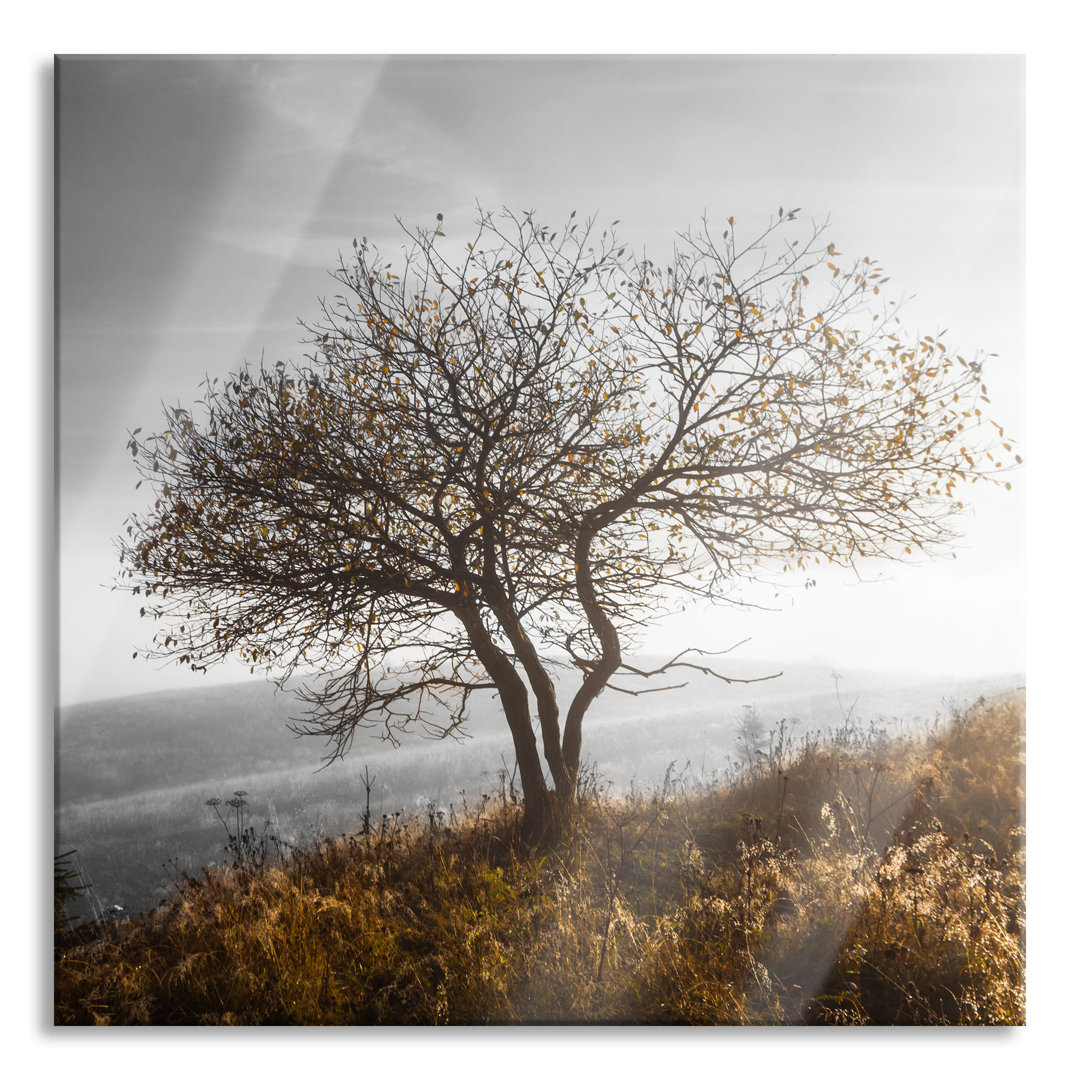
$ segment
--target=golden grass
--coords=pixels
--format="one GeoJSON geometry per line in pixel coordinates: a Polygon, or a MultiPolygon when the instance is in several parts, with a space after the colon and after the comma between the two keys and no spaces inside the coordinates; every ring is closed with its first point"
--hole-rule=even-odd
{"type": "Polygon", "coordinates": [[[627,799],[587,798],[559,841],[540,851],[525,847],[518,838],[516,808],[498,804],[447,829],[435,821],[388,821],[373,835],[338,838],[289,855],[272,868],[221,870],[184,883],[174,901],[143,918],[57,936],[55,967],[56,1023],[267,1024],[701,1023],[706,1024],[1019,1024],[1024,1022],[1024,701],[1019,695],[964,712],[944,731],[923,740],[889,741],[849,730],[805,741],[786,758],[715,789],[668,777],[660,791],[627,799]]]}

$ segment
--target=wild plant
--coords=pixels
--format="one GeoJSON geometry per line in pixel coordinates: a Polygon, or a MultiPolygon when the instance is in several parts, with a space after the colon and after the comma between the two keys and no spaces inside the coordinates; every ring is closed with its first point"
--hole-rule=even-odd
{"type": "Polygon", "coordinates": [[[365,793],[364,809],[362,819],[362,834],[366,837],[370,835],[371,831],[371,793],[375,778],[369,772],[369,768],[365,763],[364,774],[362,781],[365,793]]]}
{"type": "Polygon", "coordinates": [[[271,810],[265,818],[261,832],[257,831],[251,818],[250,805],[246,799],[247,791],[236,790],[231,799],[224,802],[219,796],[207,799],[205,805],[212,809],[225,830],[228,838],[224,850],[231,859],[231,865],[235,869],[251,873],[266,866],[272,850],[282,861],[284,849],[289,846],[280,836],[274,814],[271,810]],[[224,804],[231,813],[223,814],[220,808],[224,804]]]}
{"type": "Polygon", "coordinates": [[[505,810],[508,804],[516,806],[518,802],[518,795],[515,787],[518,765],[516,758],[512,768],[508,766],[504,755],[500,755],[502,766],[498,773],[499,785],[499,797],[501,806],[505,810]]]}

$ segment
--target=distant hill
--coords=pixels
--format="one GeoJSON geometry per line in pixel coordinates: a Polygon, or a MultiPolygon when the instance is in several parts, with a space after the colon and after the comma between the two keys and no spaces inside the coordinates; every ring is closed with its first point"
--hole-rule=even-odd
{"type": "MultiPolygon", "coordinates": [[[[69,706],[61,710],[57,744],[59,804],[121,797],[196,783],[230,783],[234,777],[291,772],[308,775],[321,768],[328,747],[315,737],[297,738],[286,725],[303,710],[296,698],[258,679],[224,686],[147,693],[69,706]]],[[[766,680],[732,685],[683,669],[650,679],[623,677],[614,681],[627,688],[645,690],[686,682],[687,686],[634,696],[606,689],[585,719],[585,752],[605,769],[619,766],[620,773],[647,765],[651,755],[635,762],[634,750],[654,746],[667,761],[685,751],[699,752],[702,732],[718,736],[713,755],[732,749],[723,742],[746,705],[754,704],[764,720],[798,719],[804,730],[836,726],[851,706],[863,721],[931,716],[952,699],[960,701],[1022,685],[1023,677],[950,680],[911,673],[847,672],[837,681],[828,667],[799,666],[771,679],[781,668],[762,662],[726,662],[719,669],[733,678],[766,680]]],[[[451,740],[438,742],[408,732],[395,750],[375,731],[358,731],[350,758],[412,765],[414,755],[459,745],[451,740]]],[[[503,754],[513,749],[495,697],[476,697],[464,735],[465,744],[499,742],[503,754]]],[[[564,672],[558,680],[564,707],[578,684],[577,672],[564,672]]],[[[639,657],[634,663],[646,670],[660,661],[639,657]]]]}
{"type": "Polygon", "coordinates": [[[255,681],[223,686],[147,693],[62,708],[57,743],[59,803],[129,795],[133,792],[200,781],[226,780],[238,770],[256,772],[285,766],[318,768],[321,749],[317,742],[298,739],[285,727],[297,704],[290,695],[275,694],[273,686],[255,681]]]}

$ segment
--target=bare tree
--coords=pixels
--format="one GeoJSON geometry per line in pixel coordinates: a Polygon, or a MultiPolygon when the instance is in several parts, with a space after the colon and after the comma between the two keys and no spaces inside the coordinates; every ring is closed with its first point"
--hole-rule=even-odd
{"type": "Polygon", "coordinates": [[[740,245],[732,218],[717,238],[708,224],[680,238],[663,265],[632,254],[609,229],[571,219],[556,233],[530,214],[480,213],[473,239],[455,262],[441,254],[442,229],[412,231],[396,268],[364,239],[334,273],[339,291],[305,327],[310,352],[299,364],[242,370],[204,384],[198,417],[181,407],[167,408],[162,432],[128,443],[140,473],[155,489],[153,509],[130,517],[120,548],[124,585],[145,598],[143,613],[161,624],[146,655],[172,657],[198,671],[233,655],[284,683],[296,675],[308,709],[297,730],[327,736],[333,757],[346,752],[357,728],[381,725],[388,738],[410,725],[437,736],[456,731],[477,691],[496,692],[512,734],[523,786],[526,834],[540,836],[574,796],[586,712],[605,686],[637,692],[615,679],[693,669],[724,679],[692,648],[651,672],[626,664],[622,648],[681,592],[720,600],[735,582],[774,571],[938,551],[952,539],[960,482],[993,477],[1004,434],[982,422],[980,362],[964,360],[933,336],[907,340],[881,289],[887,278],[868,258],[845,264],[818,226],[785,240],[794,213],[781,214],[761,234],[740,245]],[[557,661],[577,665],[583,676],[563,717],[551,673],[557,661]],[[557,797],[550,797],[540,748],[557,797]]]}

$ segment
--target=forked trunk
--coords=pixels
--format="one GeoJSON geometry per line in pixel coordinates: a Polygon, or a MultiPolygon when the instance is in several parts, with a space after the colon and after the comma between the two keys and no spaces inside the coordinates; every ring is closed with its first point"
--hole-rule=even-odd
{"type": "Polygon", "coordinates": [[[528,690],[509,659],[494,643],[476,611],[458,612],[477,656],[496,685],[503,711],[512,735],[524,800],[522,829],[524,838],[530,842],[536,842],[551,834],[555,819],[555,808],[545,778],[531,721],[528,690]]]}
{"type": "Polygon", "coordinates": [[[544,753],[559,803],[566,805],[572,800],[574,785],[565,763],[560,739],[559,708],[554,685],[522,623],[498,575],[496,550],[489,530],[485,534],[488,538],[485,553],[485,594],[500,625],[525,673],[536,700],[544,753]]]}

